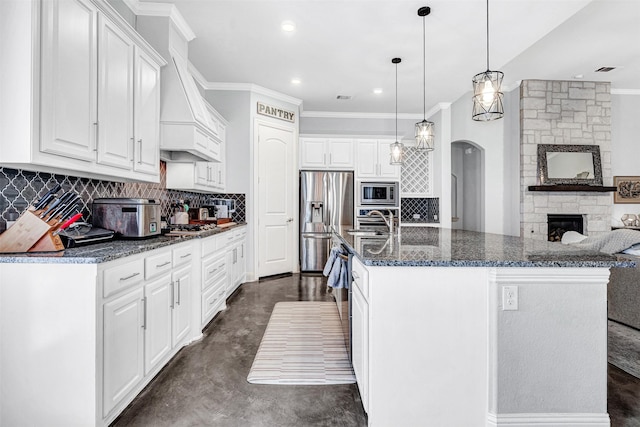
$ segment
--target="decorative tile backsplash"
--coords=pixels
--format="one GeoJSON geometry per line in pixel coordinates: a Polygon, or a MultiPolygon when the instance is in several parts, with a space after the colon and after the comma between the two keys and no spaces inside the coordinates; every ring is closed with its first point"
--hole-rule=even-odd
{"type": "Polygon", "coordinates": [[[439,198],[401,198],[401,222],[406,223],[439,223],[439,198]],[[414,213],[420,215],[420,218],[416,219],[413,218],[414,213]]]}
{"type": "Polygon", "coordinates": [[[6,221],[23,212],[28,206],[36,201],[57,183],[61,185],[63,191],[73,190],[80,195],[82,199],[81,211],[84,220],[90,222],[91,208],[91,201],[96,198],[115,197],[145,198],[159,200],[161,204],[162,216],[171,216],[171,204],[179,202],[180,200],[189,201],[189,205],[195,207],[210,204],[210,200],[216,198],[232,199],[236,201],[236,212],[232,214],[232,220],[236,222],[245,222],[245,194],[206,194],[184,191],[170,190],[166,189],[166,164],[161,161],[160,174],[161,181],[157,184],[149,183],[123,183],[83,178],[39,172],[34,172],[4,168],[0,168],[0,230],[4,230],[6,221]]]}

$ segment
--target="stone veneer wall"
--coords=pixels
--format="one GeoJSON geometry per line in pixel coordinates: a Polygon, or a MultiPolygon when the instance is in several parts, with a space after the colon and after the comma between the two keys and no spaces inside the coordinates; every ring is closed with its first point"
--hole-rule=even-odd
{"type": "Polygon", "coordinates": [[[551,81],[524,80],[521,85],[520,115],[521,139],[521,236],[547,240],[547,214],[581,214],[585,217],[584,226],[585,234],[594,236],[611,230],[612,204],[612,193],[578,192],[530,192],[528,186],[537,184],[537,144],[572,144],[599,145],[602,164],[603,186],[612,185],[611,156],[611,107],[610,82],[551,81]]]}

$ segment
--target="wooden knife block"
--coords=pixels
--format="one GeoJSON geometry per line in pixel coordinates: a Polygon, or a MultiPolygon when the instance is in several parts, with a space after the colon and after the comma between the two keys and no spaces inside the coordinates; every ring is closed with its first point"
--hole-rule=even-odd
{"type": "Polygon", "coordinates": [[[60,237],[52,234],[58,226],[53,226],[39,218],[34,212],[33,207],[29,207],[18,219],[12,226],[0,235],[0,253],[44,252],[57,251],[61,251],[65,249],[60,237]]]}

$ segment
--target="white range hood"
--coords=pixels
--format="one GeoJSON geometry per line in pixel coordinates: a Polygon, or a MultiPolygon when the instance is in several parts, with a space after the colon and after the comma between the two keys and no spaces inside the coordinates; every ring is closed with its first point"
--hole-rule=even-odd
{"type": "Polygon", "coordinates": [[[161,159],[170,162],[221,161],[221,142],[218,119],[210,113],[193,77],[188,70],[188,43],[175,28],[169,19],[161,17],[145,17],[139,16],[136,27],[146,40],[164,56],[169,64],[162,69],[161,90],[160,139],[161,159]]]}

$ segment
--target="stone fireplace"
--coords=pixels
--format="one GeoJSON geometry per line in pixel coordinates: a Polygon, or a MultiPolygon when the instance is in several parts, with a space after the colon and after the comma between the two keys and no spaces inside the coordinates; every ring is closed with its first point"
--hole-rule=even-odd
{"type": "Polygon", "coordinates": [[[584,231],[584,216],[580,214],[547,214],[548,234],[547,236],[549,241],[560,241],[564,233],[568,231],[575,231],[582,234],[584,231]]]}
{"type": "Polygon", "coordinates": [[[583,219],[583,233],[592,236],[610,231],[613,202],[611,193],[566,191],[562,192],[529,191],[527,187],[539,184],[537,177],[537,144],[570,144],[599,145],[602,167],[603,186],[612,186],[611,157],[610,83],[604,82],[558,81],[525,80],[521,83],[520,94],[520,132],[521,236],[547,241],[549,237],[548,215],[574,215],[577,211],[583,219]]]}

